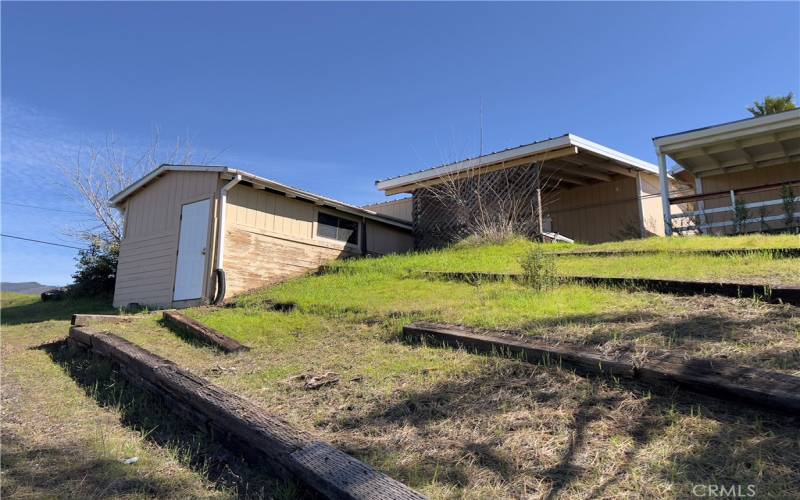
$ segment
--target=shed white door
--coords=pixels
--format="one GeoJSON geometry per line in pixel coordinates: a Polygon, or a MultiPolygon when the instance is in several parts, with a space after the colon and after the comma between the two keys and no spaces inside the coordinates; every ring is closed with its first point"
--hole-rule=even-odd
{"type": "Polygon", "coordinates": [[[206,248],[208,237],[209,211],[210,199],[200,201],[188,204],[182,205],[178,253],[173,300],[177,301],[202,298],[202,289],[205,271],[206,255],[206,248]]]}

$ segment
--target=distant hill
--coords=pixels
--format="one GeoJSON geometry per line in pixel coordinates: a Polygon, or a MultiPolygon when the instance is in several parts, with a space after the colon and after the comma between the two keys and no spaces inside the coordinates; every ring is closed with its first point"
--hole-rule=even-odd
{"type": "Polygon", "coordinates": [[[37,282],[0,282],[0,289],[4,292],[11,292],[23,294],[39,294],[45,291],[61,287],[57,286],[44,285],[37,282]]]}

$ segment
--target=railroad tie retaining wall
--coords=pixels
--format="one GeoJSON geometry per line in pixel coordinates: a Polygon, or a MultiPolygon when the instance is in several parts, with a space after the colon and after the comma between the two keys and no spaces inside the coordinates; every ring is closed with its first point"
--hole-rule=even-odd
{"type": "Polygon", "coordinates": [[[800,411],[800,377],[767,370],[740,366],[723,360],[695,359],[668,353],[656,353],[642,360],[635,360],[628,356],[610,357],[579,346],[552,345],[537,341],[523,339],[499,332],[488,332],[461,326],[421,322],[416,322],[404,327],[404,334],[412,340],[427,338],[451,347],[461,347],[480,352],[488,352],[514,356],[533,363],[542,362],[559,365],[563,363],[581,372],[611,375],[655,383],[667,382],[724,399],[740,401],[770,409],[796,413],[800,411]]]}
{"type": "Polygon", "coordinates": [[[629,250],[587,251],[559,252],[548,252],[549,255],[564,257],[578,256],[589,257],[639,256],[661,254],[667,254],[677,256],[691,256],[695,255],[704,256],[735,256],[746,255],[767,254],[774,258],[796,258],[800,257],[800,248],[733,248],[729,249],[680,250],[629,250]]]}
{"type": "Polygon", "coordinates": [[[118,315],[85,314],[76,313],[71,316],[71,325],[78,326],[84,326],[95,323],[113,323],[115,324],[131,322],[134,318],[130,316],[118,315]]]}
{"type": "Polygon", "coordinates": [[[266,462],[275,476],[296,481],[327,498],[340,499],[421,499],[425,497],[399,482],[325,443],[315,439],[311,434],[293,427],[282,419],[263,410],[247,400],[185,370],[173,363],[112,334],[95,332],[85,327],[72,326],[68,340],[70,344],[110,360],[131,383],[142,387],[168,403],[170,408],[200,427],[208,429],[233,450],[266,462]]]}
{"type": "Polygon", "coordinates": [[[226,336],[220,332],[205,325],[176,311],[165,311],[163,314],[163,321],[171,329],[176,330],[196,339],[213,346],[227,353],[247,351],[250,349],[237,341],[226,336]]]}
{"type": "MultiPolygon", "coordinates": [[[[709,294],[739,298],[749,298],[756,297],[767,302],[776,303],[785,303],[800,306],[800,286],[772,286],[760,284],[711,282],[673,280],[644,278],[601,277],[587,276],[564,276],[559,279],[566,283],[570,282],[590,285],[613,286],[629,289],[686,295],[709,294]]],[[[462,272],[435,272],[425,271],[424,275],[429,278],[462,281],[472,283],[506,281],[521,281],[523,275],[508,273],[462,272]]]]}

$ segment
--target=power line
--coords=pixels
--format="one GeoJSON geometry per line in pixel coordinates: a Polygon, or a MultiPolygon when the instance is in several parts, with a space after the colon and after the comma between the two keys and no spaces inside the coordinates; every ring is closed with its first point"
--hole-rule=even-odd
{"type": "Polygon", "coordinates": [[[21,240],[43,244],[62,247],[70,248],[72,249],[83,250],[83,248],[74,246],[57,243],[39,240],[27,238],[11,235],[4,234],[0,234],[3,237],[21,240]]]}
{"type": "Polygon", "coordinates": [[[67,210],[53,208],[49,207],[45,207],[33,205],[16,203],[4,201],[1,204],[8,205],[29,208],[51,211],[58,212],[77,214],[84,215],[89,215],[88,212],[83,212],[67,210]]]}

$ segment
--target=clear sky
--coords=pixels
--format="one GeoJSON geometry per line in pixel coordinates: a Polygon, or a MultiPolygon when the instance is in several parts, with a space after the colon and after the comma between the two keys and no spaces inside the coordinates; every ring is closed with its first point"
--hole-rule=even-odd
{"type": "MultiPolygon", "coordinates": [[[[655,161],[651,137],[746,117],[746,105],[767,94],[783,94],[800,89],[800,3],[362,3],[75,3],[63,4],[2,2],[2,233],[75,244],[63,231],[86,217],[64,190],[56,164],[89,142],[101,142],[111,133],[132,151],[147,144],[155,126],[164,140],[189,135],[198,152],[216,155],[218,162],[356,204],[383,200],[373,181],[478,154],[482,101],[484,153],[570,132],[649,161],[655,161]]],[[[2,238],[2,280],[67,284],[76,251],[2,238]]]]}

